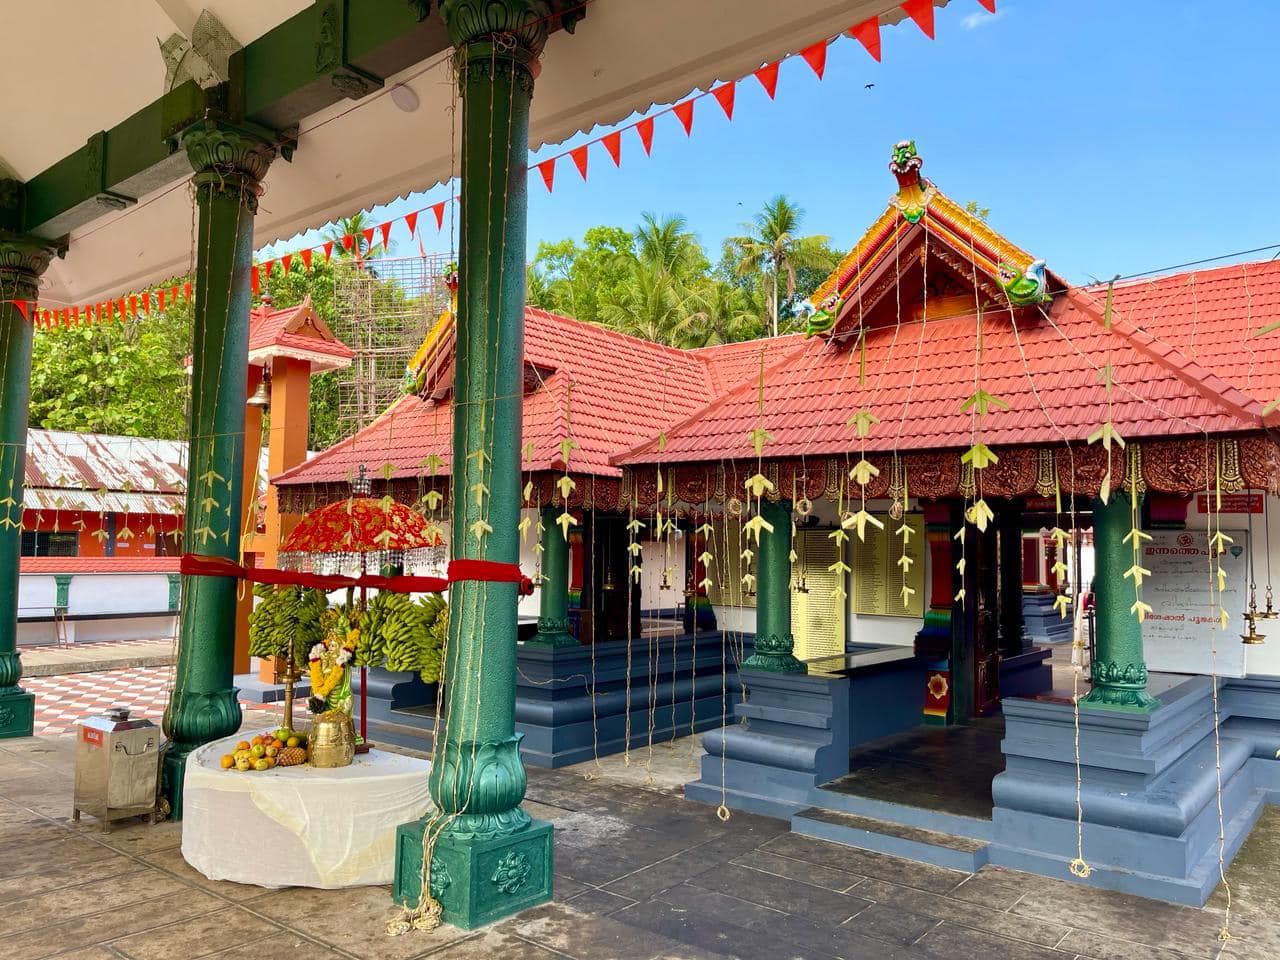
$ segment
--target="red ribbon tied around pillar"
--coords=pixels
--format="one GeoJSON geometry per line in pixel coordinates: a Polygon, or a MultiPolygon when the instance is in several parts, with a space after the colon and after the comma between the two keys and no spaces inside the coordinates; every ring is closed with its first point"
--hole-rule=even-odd
{"type": "Polygon", "coordinates": [[[420,592],[443,592],[453,583],[469,581],[515,583],[521,596],[532,595],[533,582],[522,573],[517,564],[475,559],[458,559],[449,562],[446,578],[400,575],[390,577],[373,574],[351,577],[242,566],[227,558],[187,553],[181,556],[180,573],[187,576],[215,576],[237,578],[256,583],[310,587],[330,591],[353,587],[365,587],[401,593],[420,592]]]}

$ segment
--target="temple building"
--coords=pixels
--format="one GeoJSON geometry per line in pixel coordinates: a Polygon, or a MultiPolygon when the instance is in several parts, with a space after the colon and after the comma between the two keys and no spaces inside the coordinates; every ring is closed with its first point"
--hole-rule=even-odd
{"type": "MultiPolygon", "coordinates": [[[[747,379],[758,366],[761,343],[737,343],[684,352],[533,308],[525,309],[521,460],[520,563],[537,584],[533,595],[521,599],[517,716],[526,762],[555,767],[716,726],[733,713],[723,678],[736,672],[736,658],[726,655],[705,590],[698,589],[690,520],[637,527],[622,469],[609,460],[698,411],[707,399],[747,379]],[[594,723],[589,689],[597,691],[594,723]]],[[[373,495],[409,502],[449,531],[453,381],[456,351],[454,313],[447,309],[426,337],[408,372],[408,391],[369,426],[292,469],[273,475],[271,483],[283,512],[293,516],[347,496],[362,466],[370,478],[373,495]]],[[[435,691],[409,675],[371,670],[369,695],[371,728],[379,738],[420,747],[432,729],[435,691]]]]}
{"type": "Polygon", "coordinates": [[[1280,735],[1280,631],[1275,627],[1270,568],[1280,560],[1269,534],[1280,474],[1270,401],[1280,395],[1276,356],[1254,337],[1280,316],[1280,264],[1246,264],[1146,281],[1074,287],[924,179],[914,143],[897,144],[889,167],[899,185],[887,208],[818,290],[806,339],[766,346],[756,377],[712,399],[703,410],[612,462],[626,467],[638,512],[698,515],[706,582],[744,614],[737,626],[754,634],[754,654],[739,673],[747,693],[736,725],[706,734],[702,776],[685,793],[705,802],[789,817],[795,832],[970,870],[991,862],[1199,905],[1280,782],[1274,747],[1280,735]],[[1028,636],[1024,584],[1039,589],[1059,619],[1070,618],[1087,593],[1096,612],[1090,651],[1034,644],[1028,636]],[[821,602],[835,605],[825,642],[800,641],[817,580],[821,602]],[[1069,669],[1072,653],[1089,663],[1082,675],[1069,669]],[[1091,551],[1091,576],[1075,564],[1091,551]]]}

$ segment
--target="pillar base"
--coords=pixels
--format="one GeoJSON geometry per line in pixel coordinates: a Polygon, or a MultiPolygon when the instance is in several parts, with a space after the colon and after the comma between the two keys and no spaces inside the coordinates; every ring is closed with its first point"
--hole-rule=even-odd
{"type": "Polygon", "coordinates": [[[794,656],[794,638],[789,634],[780,637],[772,634],[758,634],[755,639],[753,654],[742,663],[742,668],[789,674],[802,674],[807,672],[806,666],[794,656]]]}
{"type": "MultiPolygon", "coordinates": [[[[550,900],[553,888],[553,828],[550,822],[534,820],[518,831],[487,839],[463,838],[446,831],[435,843],[430,880],[433,895],[443,907],[443,921],[463,929],[473,929],[550,900]]],[[[422,848],[423,834],[431,817],[398,826],[393,897],[396,902],[411,908],[418,904],[421,887],[422,848]]]]}
{"type": "Polygon", "coordinates": [[[1081,706],[1134,713],[1151,713],[1161,706],[1161,701],[1148,694],[1144,688],[1120,687],[1095,683],[1089,693],[1080,699],[1081,706]]]}
{"type": "Polygon", "coordinates": [[[34,694],[15,686],[0,690],[0,739],[8,739],[33,736],[34,727],[34,694]]]}
{"type": "Polygon", "coordinates": [[[538,632],[525,642],[525,646],[545,648],[567,648],[580,646],[579,641],[566,633],[545,633],[538,632]]]}

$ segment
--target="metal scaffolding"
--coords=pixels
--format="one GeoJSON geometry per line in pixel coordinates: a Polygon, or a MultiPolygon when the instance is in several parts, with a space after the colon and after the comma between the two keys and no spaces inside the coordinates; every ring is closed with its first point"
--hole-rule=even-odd
{"type": "Polygon", "coordinates": [[[443,281],[446,267],[452,258],[445,253],[399,258],[380,257],[346,260],[335,264],[335,335],[356,352],[350,368],[338,374],[338,419],[344,436],[348,436],[367,425],[401,394],[407,363],[433,323],[450,302],[450,294],[443,281]]]}

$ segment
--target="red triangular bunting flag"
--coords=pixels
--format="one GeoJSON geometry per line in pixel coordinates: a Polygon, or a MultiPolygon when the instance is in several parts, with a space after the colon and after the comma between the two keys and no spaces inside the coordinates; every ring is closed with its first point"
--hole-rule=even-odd
{"type": "Polygon", "coordinates": [[[255,265],[251,269],[251,293],[256,297],[259,293],[261,280],[259,267],[255,265]]]}
{"type": "Polygon", "coordinates": [[[373,240],[375,228],[371,227],[362,231],[362,235],[365,241],[365,249],[368,250],[373,246],[373,240]]]}
{"type": "Polygon", "coordinates": [[[553,157],[537,165],[537,168],[541,174],[548,192],[552,192],[553,188],[556,158],[553,157]]]}
{"type": "MultiPolygon", "coordinates": [[[[119,317],[122,322],[126,319],[126,300],[122,297],[117,304],[119,317]]],[[[175,302],[176,300],[176,293],[175,295],[175,302]]]]}
{"type": "Polygon", "coordinates": [[[70,317],[70,313],[69,309],[65,308],[61,311],[61,321],[63,326],[70,328],[71,324],[70,317]]]}
{"type": "Polygon", "coordinates": [[[313,253],[312,248],[306,248],[301,251],[300,254],[304,264],[304,270],[310,273],[313,253]]]}
{"type": "Polygon", "coordinates": [[[802,50],[800,54],[813,70],[819,79],[823,79],[826,61],[828,40],[822,40],[802,50]]]}
{"type": "Polygon", "coordinates": [[[129,308],[130,316],[136,319],[138,311],[138,299],[136,295],[129,295],[129,308]]]}
{"type": "Polygon", "coordinates": [[[736,84],[731,82],[712,89],[711,93],[719,103],[724,111],[728,119],[732,121],[735,101],[735,94],[736,84]]]}
{"type": "Polygon", "coordinates": [[[143,314],[149,316],[150,306],[150,292],[144,292],[141,296],[141,305],[143,314]]]}
{"type": "Polygon", "coordinates": [[[263,278],[269,281],[276,261],[273,259],[264,262],[262,265],[262,274],[263,278]]]}
{"type": "Polygon", "coordinates": [[[280,261],[282,269],[282,274],[287,275],[290,270],[292,259],[292,254],[286,254],[281,257],[280,261]]]}
{"type": "Polygon", "coordinates": [[[682,124],[686,132],[686,135],[691,135],[691,130],[693,119],[693,114],[695,99],[690,99],[674,105],[673,111],[682,124]]]}
{"type": "Polygon", "coordinates": [[[48,327],[49,323],[48,324],[49,315],[47,310],[40,313],[40,322],[43,327],[48,327]]]}
{"type": "Polygon", "coordinates": [[[172,303],[176,306],[178,301],[179,293],[179,288],[177,285],[173,285],[170,289],[170,296],[172,303]]]}
{"type": "Polygon", "coordinates": [[[588,146],[584,144],[570,151],[570,155],[584,182],[587,178],[588,160],[588,146]]]}
{"type": "Polygon", "coordinates": [[[905,0],[899,5],[919,27],[927,37],[934,40],[934,11],[933,0],[905,0]]]}
{"type": "Polygon", "coordinates": [[[13,302],[25,321],[30,321],[30,302],[22,300],[14,300],[13,302]]]}
{"type": "Polygon", "coordinates": [[[635,127],[639,135],[647,155],[651,155],[651,150],[654,132],[654,117],[648,117],[638,122],[635,127]]]}
{"type": "Polygon", "coordinates": [[[612,158],[616,166],[620,168],[621,140],[621,131],[616,131],[605,136],[601,141],[612,158]]]}
{"type": "Polygon", "coordinates": [[[183,286],[184,299],[189,302],[191,298],[193,288],[192,283],[188,281],[183,286]]]}
{"type": "Polygon", "coordinates": [[[754,71],[754,75],[764,88],[770,99],[775,97],[778,80],[779,62],[777,61],[761,67],[754,71]]]}
{"type": "Polygon", "coordinates": [[[881,62],[881,44],[878,17],[872,17],[851,28],[848,33],[857,39],[877,62],[881,62]]]}
{"type": "Polygon", "coordinates": [[[996,14],[996,0],[979,0],[980,4],[992,14],[996,14]]]}
{"type": "MultiPolygon", "coordinates": [[[[326,241],[323,245],[326,264],[330,260],[334,244],[333,241],[326,241]]],[[[345,238],[344,241],[344,246],[345,245],[345,238]]]]}
{"type": "Polygon", "coordinates": [[[446,203],[445,201],[439,201],[430,208],[435,217],[438,230],[442,229],[444,212],[446,203]]]}
{"type": "Polygon", "coordinates": [[[342,236],[342,245],[348,252],[352,249],[354,242],[354,236],[350,234],[342,236]]]}
{"type": "Polygon", "coordinates": [[[411,240],[413,238],[416,232],[416,225],[418,216],[418,212],[417,211],[409,213],[404,218],[409,230],[411,240]]]}
{"type": "Polygon", "coordinates": [[[392,224],[389,222],[385,222],[379,226],[380,228],[382,243],[384,250],[389,249],[389,236],[392,224]]]}
{"type": "Polygon", "coordinates": [[[157,290],[159,309],[163,312],[166,307],[166,292],[163,288],[158,290],[157,290]]]}
{"type": "Polygon", "coordinates": [[[78,325],[80,322],[80,310],[78,306],[72,308],[72,313],[74,322],[78,325]]]}

